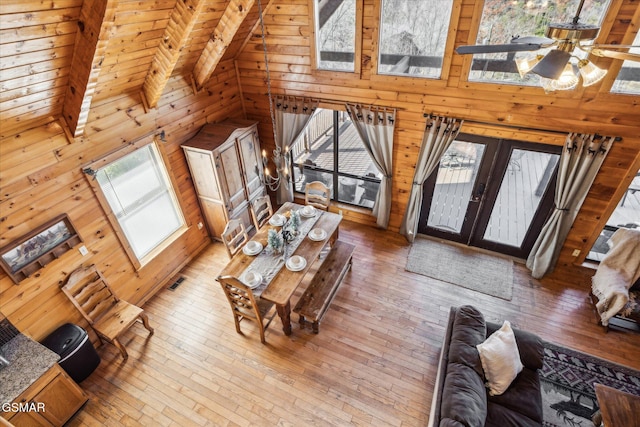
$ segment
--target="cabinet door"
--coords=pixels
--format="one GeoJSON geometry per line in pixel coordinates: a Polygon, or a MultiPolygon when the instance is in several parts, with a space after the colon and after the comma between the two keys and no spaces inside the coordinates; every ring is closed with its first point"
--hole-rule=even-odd
{"type": "Polygon", "coordinates": [[[186,149],[185,153],[187,157],[193,180],[198,195],[216,200],[222,200],[222,196],[216,180],[215,166],[212,154],[193,150],[186,149]]]}
{"type": "Polygon", "coordinates": [[[219,202],[200,197],[199,200],[207,225],[209,233],[212,238],[219,239],[224,229],[227,222],[227,212],[224,206],[219,202]]]}
{"type": "Polygon", "coordinates": [[[238,139],[238,143],[242,159],[247,190],[250,198],[254,198],[253,193],[263,187],[261,156],[259,150],[259,144],[256,131],[252,131],[245,134],[238,139]]]}
{"type": "Polygon", "coordinates": [[[225,204],[228,211],[232,211],[247,200],[242,174],[242,169],[237,149],[235,144],[231,143],[221,147],[216,157],[216,166],[218,170],[218,176],[226,191],[224,192],[228,198],[225,204]]]}
{"type": "Polygon", "coordinates": [[[19,412],[9,419],[10,423],[17,427],[50,427],[52,424],[36,412],[19,412]]]}
{"type": "Polygon", "coordinates": [[[42,414],[49,422],[55,426],[61,426],[87,401],[87,397],[79,387],[67,374],[60,370],[59,374],[36,395],[33,401],[37,403],[42,402],[46,409],[42,414]]]}

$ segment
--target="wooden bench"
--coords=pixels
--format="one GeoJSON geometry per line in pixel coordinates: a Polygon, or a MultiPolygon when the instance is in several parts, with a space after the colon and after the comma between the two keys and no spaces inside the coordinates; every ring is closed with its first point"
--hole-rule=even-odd
{"type": "Polygon", "coordinates": [[[352,255],[356,246],[337,240],[333,244],[331,250],[296,305],[293,311],[299,315],[299,320],[301,328],[305,327],[306,323],[311,323],[313,332],[317,334],[319,331],[319,323],[330,305],[345,275],[352,263],[352,255]]]}

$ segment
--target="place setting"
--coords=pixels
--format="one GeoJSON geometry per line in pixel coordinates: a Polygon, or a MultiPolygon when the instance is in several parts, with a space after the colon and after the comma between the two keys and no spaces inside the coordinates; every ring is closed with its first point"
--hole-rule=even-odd
{"type": "Polygon", "coordinates": [[[260,242],[252,240],[248,242],[247,242],[245,246],[243,248],[243,253],[249,256],[253,256],[257,255],[262,252],[263,248],[263,246],[260,242]]]}
{"type": "Polygon", "coordinates": [[[300,209],[300,215],[304,218],[311,218],[317,215],[317,210],[314,206],[308,205],[300,209]]]}
{"type": "Polygon", "coordinates": [[[303,270],[306,266],[307,262],[305,258],[301,256],[297,255],[293,255],[286,261],[285,265],[288,270],[295,272],[303,270]]]}
{"type": "Polygon", "coordinates": [[[284,226],[287,221],[287,217],[284,215],[277,213],[275,213],[269,220],[269,224],[273,226],[284,226]]]}
{"type": "Polygon", "coordinates": [[[251,289],[255,289],[255,288],[259,287],[262,282],[263,278],[261,274],[256,272],[249,271],[242,275],[241,279],[240,280],[251,289]]]}
{"type": "Polygon", "coordinates": [[[327,236],[327,233],[324,229],[320,228],[313,228],[308,234],[309,239],[313,241],[321,241],[325,240],[327,236]]]}

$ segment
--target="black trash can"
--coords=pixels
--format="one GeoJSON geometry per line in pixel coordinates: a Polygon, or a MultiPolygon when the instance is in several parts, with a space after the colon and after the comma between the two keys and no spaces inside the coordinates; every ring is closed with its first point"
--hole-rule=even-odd
{"type": "Polygon", "coordinates": [[[90,340],[86,331],[78,325],[67,323],[58,328],[45,338],[41,343],[48,348],[58,354],[61,358],[58,363],[77,384],[85,379],[96,369],[100,362],[100,358],[90,340]]]}

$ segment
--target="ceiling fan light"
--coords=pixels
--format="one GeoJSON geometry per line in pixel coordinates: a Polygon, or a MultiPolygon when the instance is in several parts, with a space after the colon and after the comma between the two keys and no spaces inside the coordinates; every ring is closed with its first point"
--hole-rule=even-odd
{"type": "Polygon", "coordinates": [[[580,74],[583,80],[583,86],[587,87],[597,83],[605,77],[607,71],[600,68],[596,66],[588,60],[584,59],[579,61],[578,65],[580,74]]]}
{"type": "Polygon", "coordinates": [[[560,77],[554,80],[553,84],[556,90],[571,90],[576,88],[579,80],[578,76],[574,73],[572,64],[568,63],[565,67],[560,76],[560,77]]]}
{"type": "Polygon", "coordinates": [[[565,66],[571,57],[570,53],[558,49],[549,51],[530,71],[542,77],[550,79],[558,79],[563,71],[565,66]]]}
{"type": "Polygon", "coordinates": [[[536,56],[531,56],[520,58],[515,59],[515,63],[519,73],[524,80],[526,74],[531,71],[531,70],[545,55],[534,55],[536,56]]]}

